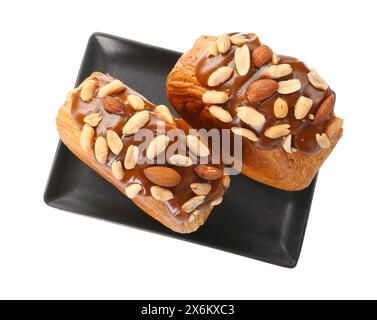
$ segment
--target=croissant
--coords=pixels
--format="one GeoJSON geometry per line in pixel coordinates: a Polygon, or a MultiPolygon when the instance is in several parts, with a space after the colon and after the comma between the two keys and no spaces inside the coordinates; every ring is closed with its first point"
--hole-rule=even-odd
{"type": "Polygon", "coordinates": [[[232,134],[242,136],[242,173],[254,180],[277,188],[289,191],[302,190],[308,186],[341,137],[343,120],[334,115],[335,94],[315,69],[310,70],[304,63],[295,58],[275,54],[271,48],[262,44],[256,34],[231,33],[216,37],[210,36],[201,36],[190,50],[182,55],[167,78],[167,95],[171,104],[185,121],[194,128],[214,128],[231,130],[232,134]]]}
{"type": "Polygon", "coordinates": [[[194,232],[206,221],[214,206],[220,204],[223,196],[230,183],[229,176],[225,175],[222,166],[209,163],[205,165],[195,164],[192,159],[199,152],[211,153],[209,148],[196,149],[188,142],[189,156],[174,152],[163,164],[155,163],[160,156],[172,146],[173,142],[171,136],[164,132],[175,133],[184,140],[197,142],[198,137],[186,135],[189,128],[184,121],[175,119],[165,105],[156,106],[118,80],[96,71],[78,87],[69,93],[66,101],[59,111],[57,117],[57,127],[62,142],[80,159],[118,189],[123,194],[153,218],[172,230],[181,233],[194,232]],[[148,141],[137,139],[137,134],[144,129],[152,135],[148,141]],[[144,157],[147,161],[140,161],[144,157]]]}

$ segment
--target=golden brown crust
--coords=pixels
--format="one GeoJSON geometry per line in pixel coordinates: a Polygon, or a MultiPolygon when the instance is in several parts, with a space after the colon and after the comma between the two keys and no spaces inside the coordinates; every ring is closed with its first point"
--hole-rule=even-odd
{"type": "MultiPolygon", "coordinates": [[[[96,161],[93,150],[88,152],[84,152],[80,145],[81,129],[73,123],[70,112],[72,102],[72,98],[76,91],[80,89],[80,87],[68,93],[67,99],[63,106],[59,110],[56,121],[59,135],[63,143],[82,161],[98,173],[105,179],[117,188],[123,195],[124,193],[120,184],[113,175],[109,167],[104,167],[96,161]]],[[[183,233],[190,233],[196,231],[207,219],[214,206],[210,206],[194,215],[192,219],[189,219],[183,222],[180,222],[172,217],[172,216],[167,210],[166,206],[161,202],[156,200],[151,197],[142,197],[138,196],[132,200],[135,204],[149,215],[164,225],[176,232],[183,233]]],[[[94,73],[87,79],[93,79],[100,73],[94,73]]],[[[184,128],[185,124],[180,120],[180,127],[184,128]]],[[[125,197],[125,201],[129,201],[129,199],[125,197]]]]}
{"type": "MultiPolygon", "coordinates": [[[[307,155],[299,152],[287,153],[281,148],[270,150],[263,150],[258,148],[251,142],[244,139],[243,148],[243,156],[242,173],[247,176],[259,182],[281,189],[289,191],[294,191],[301,190],[309,186],[321,166],[342,136],[342,129],[340,129],[332,139],[330,148],[324,149],[317,153],[312,155],[307,155]]],[[[187,112],[199,115],[204,107],[202,100],[202,94],[209,90],[200,85],[195,76],[196,63],[203,52],[215,38],[211,36],[202,36],[195,43],[192,49],[183,54],[169,75],[167,81],[167,95],[170,102],[181,116],[187,112]]],[[[200,118],[207,126],[216,127],[216,120],[207,117],[204,119],[200,118]]]]}

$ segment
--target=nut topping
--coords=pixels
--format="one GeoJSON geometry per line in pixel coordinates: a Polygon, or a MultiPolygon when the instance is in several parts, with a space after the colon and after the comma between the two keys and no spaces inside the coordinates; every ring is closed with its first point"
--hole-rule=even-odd
{"type": "Polygon", "coordinates": [[[210,184],[206,183],[192,183],[190,186],[190,187],[195,194],[199,196],[205,196],[209,194],[212,188],[212,187],[210,184]]]}
{"type": "Polygon", "coordinates": [[[196,209],[199,206],[204,203],[205,197],[206,196],[195,196],[183,204],[181,209],[186,213],[190,213],[196,209]]]}
{"type": "Polygon", "coordinates": [[[265,134],[266,137],[273,139],[279,138],[287,135],[290,134],[290,129],[289,131],[290,125],[288,124],[281,124],[279,125],[275,125],[266,129],[265,134]]]}
{"type": "Polygon", "coordinates": [[[295,118],[299,120],[303,119],[306,117],[310,110],[313,105],[313,100],[312,100],[309,98],[302,96],[300,96],[295,106],[294,111],[295,118]]]}
{"type": "Polygon", "coordinates": [[[111,168],[112,172],[114,177],[118,180],[122,180],[123,179],[125,174],[123,169],[122,162],[118,160],[116,160],[112,163],[111,168]]]}
{"type": "Polygon", "coordinates": [[[94,139],[95,132],[93,128],[88,124],[85,123],[82,130],[80,137],[80,143],[83,150],[87,152],[91,149],[94,139]]]}
{"type": "Polygon", "coordinates": [[[152,186],[150,189],[151,194],[154,199],[165,202],[174,198],[173,193],[169,190],[168,189],[157,186],[152,186]]]}
{"type": "Polygon", "coordinates": [[[287,102],[284,99],[280,98],[279,98],[275,101],[274,106],[274,114],[276,118],[285,118],[288,114],[289,109],[288,106],[287,102]]]}
{"type": "Polygon", "coordinates": [[[243,45],[243,46],[236,49],[235,54],[235,63],[237,72],[242,76],[246,75],[249,71],[250,67],[250,51],[247,45],[243,45]]]}
{"type": "Polygon", "coordinates": [[[135,198],[139,193],[142,189],[142,186],[140,184],[134,183],[135,184],[131,184],[125,188],[125,192],[126,196],[130,198],[131,199],[135,198]]]}
{"type": "Polygon", "coordinates": [[[262,66],[263,65],[270,63],[273,55],[273,51],[267,46],[266,45],[262,45],[254,50],[252,54],[252,58],[254,65],[258,68],[262,66]]]}
{"type": "Polygon", "coordinates": [[[116,98],[110,96],[106,96],[103,100],[103,106],[106,111],[110,113],[120,114],[123,113],[126,107],[123,102],[116,98]]]}
{"type": "Polygon", "coordinates": [[[326,149],[330,147],[331,145],[331,143],[329,139],[325,133],[319,134],[318,132],[315,137],[318,144],[322,149],[326,149]]]}
{"type": "Polygon", "coordinates": [[[329,122],[326,128],[325,132],[329,139],[335,138],[334,137],[342,127],[343,125],[343,120],[340,118],[336,117],[329,121],[329,122]]]}
{"type": "Polygon", "coordinates": [[[230,37],[230,38],[233,45],[235,45],[239,46],[243,45],[248,42],[249,42],[249,40],[245,35],[241,34],[236,34],[230,37]]]}
{"type": "Polygon", "coordinates": [[[93,97],[96,90],[98,86],[97,82],[94,80],[88,80],[83,83],[80,94],[80,98],[85,102],[89,102],[93,97]]]}
{"type": "Polygon", "coordinates": [[[292,136],[291,134],[289,135],[288,136],[284,138],[282,146],[284,150],[288,153],[292,153],[292,145],[291,147],[292,140],[292,136]]]}
{"type": "Polygon", "coordinates": [[[240,127],[232,127],[231,130],[234,134],[243,136],[244,137],[245,137],[251,141],[256,142],[258,141],[258,138],[256,134],[252,131],[248,129],[240,127]]]}
{"type": "Polygon", "coordinates": [[[299,91],[301,88],[301,84],[300,80],[296,79],[291,80],[283,81],[279,82],[278,90],[277,91],[281,94],[290,94],[299,91]]]}
{"type": "Polygon", "coordinates": [[[126,86],[119,80],[113,80],[113,81],[104,86],[100,88],[97,94],[98,99],[99,98],[103,98],[106,96],[118,93],[125,90],[126,86]]]}
{"type": "Polygon", "coordinates": [[[211,90],[204,93],[202,97],[203,102],[207,104],[223,104],[223,103],[227,102],[229,97],[227,92],[211,90]]]}
{"type": "Polygon", "coordinates": [[[211,180],[209,181],[220,179],[223,175],[223,170],[220,169],[216,167],[208,165],[201,165],[197,167],[194,170],[198,176],[206,180],[211,180]]]}
{"type": "Polygon", "coordinates": [[[206,57],[209,58],[213,56],[217,56],[219,54],[218,47],[216,41],[215,41],[213,42],[212,42],[208,48],[207,54],[206,57]]]}
{"type": "Polygon", "coordinates": [[[186,143],[188,148],[192,154],[198,157],[206,157],[210,155],[210,152],[207,146],[197,137],[192,135],[188,135],[186,138],[186,143]]]}
{"type": "Polygon", "coordinates": [[[110,149],[114,154],[119,155],[119,154],[123,148],[123,143],[122,141],[116,132],[112,130],[108,130],[107,133],[107,137],[106,135],[108,145],[110,149]]]}
{"type": "Polygon", "coordinates": [[[193,164],[192,160],[188,157],[183,155],[177,154],[175,154],[170,157],[168,161],[171,164],[180,167],[189,167],[193,165],[193,164]]]}
{"type": "Polygon", "coordinates": [[[279,86],[277,82],[273,80],[269,79],[263,79],[255,81],[254,82],[250,84],[246,91],[246,94],[249,102],[253,104],[256,103],[263,101],[270,97],[278,90],[279,86]]]}
{"type": "Polygon", "coordinates": [[[154,166],[152,167],[148,167],[143,170],[144,175],[153,183],[159,186],[166,187],[174,187],[178,185],[181,181],[181,177],[179,173],[173,169],[168,167],[160,166],[154,166]]]}
{"type": "Polygon", "coordinates": [[[159,135],[152,140],[147,148],[147,153],[146,151],[147,159],[151,160],[160,154],[165,151],[169,143],[170,139],[168,136],[164,135],[159,135]]]}
{"type": "Polygon", "coordinates": [[[230,186],[231,181],[229,175],[224,175],[221,179],[222,184],[225,189],[228,189],[230,186]]]}
{"type": "Polygon", "coordinates": [[[210,75],[208,79],[208,86],[211,87],[215,87],[220,85],[225,82],[231,77],[233,73],[233,69],[230,67],[224,66],[219,68],[210,75]]]}
{"type": "Polygon", "coordinates": [[[278,65],[272,65],[265,70],[263,72],[263,76],[266,77],[273,79],[277,79],[290,75],[293,71],[291,65],[287,64],[282,64],[278,65]]]}
{"type": "Polygon", "coordinates": [[[229,112],[222,108],[218,106],[212,106],[209,108],[209,112],[210,112],[212,116],[223,122],[227,123],[232,121],[233,120],[231,115],[229,112]]]}
{"type": "Polygon", "coordinates": [[[318,109],[315,115],[314,122],[312,123],[317,124],[318,124],[328,119],[331,114],[333,113],[334,107],[335,102],[334,95],[332,95],[325,99],[325,100],[318,109]]]}
{"type": "Polygon", "coordinates": [[[314,87],[317,89],[325,91],[327,90],[329,86],[328,85],[323,78],[319,75],[315,69],[311,69],[310,73],[308,73],[308,78],[313,87],[314,87]]]}
{"type": "Polygon", "coordinates": [[[231,41],[229,35],[225,34],[221,35],[216,39],[217,46],[220,53],[226,53],[231,47],[231,41]]]}
{"type": "Polygon", "coordinates": [[[163,105],[158,105],[160,106],[155,107],[154,111],[159,118],[163,120],[164,120],[170,124],[175,124],[175,121],[173,116],[167,106],[163,105]]]}
{"type": "Polygon", "coordinates": [[[261,130],[265,123],[265,119],[264,115],[260,113],[253,108],[248,106],[242,106],[235,109],[239,118],[245,123],[249,125],[255,129],[256,130],[261,130]]]}
{"type": "Polygon", "coordinates": [[[216,199],[211,203],[211,206],[216,206],[221,204],[223,200],[223,197],[220,197],[216,199]]]}
{"type": "Polygon", "coordinates": [[[127,150],[124,162],[124,165],[125,169],[129,170],[133,169],[136,165],[138,160],[139,155],[139,151],[138,147],[134,145],[130,145],[127,150]]]}
{"type": "Polygon", "coordinates": [[[107,161],[109,153],[109,148],[107,142],[105,138],[101,136],[97,138],[95,144],[94,148],[95,152],[95,156],[97,160],[100,164],[105,164],[107,161]]]}
{"type": "Polygon", "coordinates": [[[134,134],[145,125],[149,122],[150,118],[149,111],[145,110],[144,110],[134,114],[127,122],[124,126],[123,129],[123,134],[130,135],[134,134]]]}
{"type": "Polygon", "coordinates": [[[273,53],[271,64],[273,65],[277,65],[279,62],[279,58],[277,54],[273,53]]]}
{"type": "Polygon", "coordinates": [[[88,115],[84,117],[83,121],[93,127],[96,127],[102,119],[102,114],[100,113],[94,113],[89,115],[88,115]]]}
{"type": "Polygon", "coordinates": [[[126,97],[128,102],[134,110],[140,111],[144,109],[145,108],[145,104],[143,100],[143,99],[136,95],[130,95],[126,97]]]}

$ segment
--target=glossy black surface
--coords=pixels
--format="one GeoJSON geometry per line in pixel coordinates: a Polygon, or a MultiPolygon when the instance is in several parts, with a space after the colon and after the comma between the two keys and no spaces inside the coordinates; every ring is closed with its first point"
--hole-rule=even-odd
{"type": "MultiPolygon", "coordinates": [[[[315,181],[305,190],[298,192],[286,192],[263,185],[243,176],[233,176],[230,190],[226,193],[223,203],[214,209],[205,225],[193,234],[183,235],[172,232],[145,214],[116,189],[74,156],[63,144],[59,143],[55,158],[45,193],[45,202],[53,207],[119,223],[207,246],[290,268],[296,266],[301,249],[315,185],[315,181]]],[[[156,104],[168,104],[165,92],[165,83],[167,75],[179,57],[180,53],[104,34],[96,33],[90,38],[76,84],[81,82],[94,71],[109,73],[113,76],[120,79],[156,104]]]]}

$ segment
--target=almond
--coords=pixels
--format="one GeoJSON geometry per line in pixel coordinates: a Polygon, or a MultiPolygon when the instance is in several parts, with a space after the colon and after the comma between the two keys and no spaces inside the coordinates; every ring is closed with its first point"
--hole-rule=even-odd
{"type": "Polygon", "coordinates": [[[284,138],[282,146],[284,150],[288,153],[292,153],[292,145],[291,147],[292,140],[292,136],[291,134],[289,135],[288,136],[284,138]]]}
{"type": "Polygon", "coordinates": [[[221,179],[222,184],[225,189],[228,189],[230,186],[231,180],[229,176],[230,175],[224,175],[221,179]]]}
{"type": "Polygon", "coordinates": [[[262,66],[263,65],[270,63],[273,55],[273,51],[267,46],[266,45],[262,45],[254,50],[252,54],[252,56],[253,64],[258,68],[262,66]]]}
{"type": "Polygon", "coordinates": [[[216,56],[219,54],[218,45],[217,47],[217,42],[215,41],[213,42],[212,42],[208,48],[206,56],[207,58],[211,57],[216,56]]]}
{"type": "Polygon", "coordinates": [[[232,76],[233,72],[233,68],[225,66],[219,68],[210,75],[208,79],[208,86],[211,87],[215,87],[220,85],[226,81],[232,76]]]}
{"type": "Polygon", "coordinates": [[[93,144],[95,133],[94,129],[88,124],[85,123],[82,130],[80,137],[80,144],[83,150],[87,152],[90,150],[93,144]]]}
{"type": "Polygon", "coordinates": [[[146,177],[153,183],[159,186],[166,187],[174,187],[178,185],[181,181],[181,177],[179,173],[176,171],[174,169],[162,166],[152,166],[154,167],[149,167],[144,169],[143,172],[146,177]]]}
{"type": "Polygon", "coordinates": [[[277,54],[273,53],[271,64],[273,65],[277,65],[278,64],[280,60],[277,54]]]}
{"type": "Polygon", "coordinates": [[[329,139],[325,133],[319,134],[318,132],[315,137],[318,144],[322,149],[326,149],[330,147],[331,145],[331,143],[329,139]]]}
{"type": "Polygon", "coordinates": [[[313,105],[313,100],[309,98],[302,96],[300,96],[296,103],[295,107],[294,108],[294,114],[296,119],[300,120],[305,118],[309,112],[313,105]]]}
{"type": "Polygon", "coordinates": [[[104,98],[104,97],[109,95],[118,93],[125,90],[126,86],[119,80],[113,80],[113,81],[100,88],[97,94],[97,97],[100,98],[104,98]]]}
{"type": "Polygon", "coordinates": [[[181,208],[185,213],[190,213],[196,209],[199,206],[204,203],[205,197],[206,196],[196,196],[192,198],[184,203],[181,208]]]}
{"type": "Polygon", "coordinates": [[[279,86],[277,82],[271,79],[263,79],[252,82],[246,90],[246,95],[248,99],[249,102],[253,104],[256,103],[260,102],[270,97],[278,90],[279,86]]]}
{"type": "Polygon", "coordinates": [[[248,106],[242,106],[235,109],[239,118],[245,123],[249,125],[255,129],[258,130],[262,129],[266,121],[264,115],[257,111],[253,108],[248,106]]]}
{"type": "Polygon", "coordinates": [[[211,206],[216,206],[221,204],[223,200],[223,197],[220,197],[211,202],[211,206]]]}
{"type": "Polygon", "coordinates": [[[237,72],[242,76],[246,75],[249,71],[250,67],[250,51],[247,45],[243,45],[243,46],[236,49],[235,54],[235,64],[237,72]]]}
{"type": "Polygon", "coordinates": [[[151,194],[154,199],[165,202],[166,201],[173,199],[174,197],[173,193],[169,190],[168,189],[157,186],[152,186],[150,189],[151,194]]]}
{"type": "Polygon", "coordinates": [[[123,113],[126,107],[124,103],[118,99],[110,96],[106,96],[102,101],[104,109],[108,112],[110,113],[119,114],[123,113]]]}
{"type": "Polygon", "coordinates": [[[175,121],[173,116],[167,106],[163,105],[158,105],[154,110],[159,118],[169,123],[170,124],[175,124],[175,121]]]}
{"type": "Polygon", "coordinates": [[[100,113],[95,113],[88,115],[84,117],[83,121],[93,127],[96,127],[102,119],[102,114],[100,113]]]}
{"type": "Polygon", "coordinates": [[[95,152],[95,156],[97,160],[100,164],[105,164],[107,161],[109,153],[109,148],[107,142],[105,138],[101,136],[97,138],[95,144],[94,148],[95,152]]]}
{"type": "Polygon", "coordinates": [[[231,41],[229,35],[225,34],[221,35],[216,39],[217,46],[220,53],[226,53],[231,47],[231,41]]]}
{"type": "Polygon", "coordinates": [[[267,68],[263,72],[263,76],[268,78],[275,79],[281,78],[290,75],[293,71],[291,65],[287,64],[282,64],[278,65],[273,65],[267,68]]]}
{"type": "Polygon", "coordinates": [[[88,80],[83,83],[80,94],[80,98],[85,102],[89,102],[93,97],[96,90],[98,86],[97,82],[93,80],[88,80]]]}
{"type": "Polygon", "coordinates": [[[274,114],[276,118],[285,118],[288,114],[289,109],[288,106],[287,102],[284,99],[280,98],[279,98],[275,101],[274,106],[274,114]]]}
{"type": "Polygon", "coordinates": [[[210,184],[206,183],[192,183],[190,186],[191,189],[196,195],[201,196],[205,196],[209,194],[212,188],[212,187],[210,184]]]}
{"type": "Polygon", "coordinates": [[[107,136],[106,137],[108,145],[110,149],[114,154],[119,155],[119,154],[123,148],[123,143],[119,136],[116,132],[112,130],[108,130],[107,132],[107,136]]]}
{"type": "Polygon", "coordinates": [[[159,135],[152,140],[149,145],[148,144],[146,155],[147,153],[147,159],[149,159],[149,160],[154,158],[160,154],[165,151],[169,143],[170,139],[168,136],[164,135],[159,135]]]}
{"type": "Polygon", "coordinates": [[[202,101],[207,104],[222,104],[226,102],[227,102],[228,98],[229,98],[228,93],[223,91],[218,91],[212,90],[204,93],[202,97],[202,101]]]}
{"type": "Polygon", "coordinates": [[[229,112],[222,108],[218,106],[212,106],[209,108],[209,112],[210,112],[212,116],[223,122],[227,123],[232,121],[233,120],[231,115],[229,112]]]}
{"type": "Polygon", "coordinates": [[[265,134],[266,137],[273,139],[279,138],[287,135],[290,134],[290,129],[289,131],[290,125],[288,124],[281,124],[279,125],[275,125],[266,129],[265,134]]]}
{"type": "Polygon", "coordinates": [[[118,180],[122,180],[123,179],[125,174],[123,169],[122,162],[118,160],[116,160],[112,163],[111,168],[112,172],[114,177],[118,180]]]}
{"type": "Polygon", "coordinates": [[[213,166],[207,165],[201,165],[197,167],[194,170],[198,176],[206,180],[215,180],[220,179],[223,175],[223,170],[213,166]]]}
{"type": "Polygon", "coordinates": [[[243,45],[248,42],[249,42],[249,40],[245,35],[241,34],[235,34],[230,37],[232,44],[239,46],[243,45]]]}
{"type": "Polygon", "coordinates": [[[256,134],[252,131],[248,129],[240,127],[232,127],[231,130],[234,134],[243,136],[244,137],[245,137],[251,141],[256,142],[258,141],[258,138],[256,134]]]}
{"type": "Polygon", "coordinates": [[[278,87],[277,91],[281,94],[290,94],[299,91],[301,88],[301,84],[300,80],[296,79],[291,80],[283,81],[282,81],[278,83],[278,87]]]}
{"type": "Polygon", "coordinates": [[[314,120],[313,124],[318,124],[328,119],[331,114],[333,113],[334,107],[335,102],[334,95],[332,95],[327,98],[324,101],[318,109],[315,114],[314,120]]]}
{"type": "Polygon", "coordinates": [[[335,136],[342,127],[343,125],[343,120],[340,118],[336,117],[329,121],[329,122],[327,125],[325,132],[329,139],[331,139],[335,137],[335,136]]]}
{"type": "Polygon", "coordinates": [[[188,135],[186,138],[186,143],[189,150],[192,154],[198,157],[206,157],[210,155],[210,152],[207,146],[197,137],[192,135],[188,135]]]}
{"type": "Polygon", "coordinates": [[[168,161],[171,164],[180,167],[189,167],[193,165],[193,164],[192,160],[188,157],[183,155],[177,154],[175,154],[170,157],[168,161]]]}
{"type": "Polygon", "coordinates": [[[129,170],[133,169],[136,165],[138,160],[139,155],[139,151],[138,147],[134,145],[130,145],[127,150],[124,162],[124,165],[125,169],[129,170]]]}
{"type": "Polygon", "coordinates": [[[143,100],[143,99],[136,95],[128,95],[127,98],[128,103],[129,103],[134,110],[140,111],[144,109],[145,108],[145,104],[143,100]]]}
{"type": "Polygon", "coordinates": [[[329,87],[325,80],[319,75],[315,69],[311,69],[310,73],[308,73],[308,78],[313,87],[320,90],[326,91],[328,88],[329,87]]]}
{"type": "Polygon", "coordinates": [[[144,110],[134,114],[127,122],[124,126],[122,130],[123,134],[130,135],[134,134],[138,131],[148,123],[150,119],[149,111],[145,110],[144,110]]]}
{"type": "Polygon", "coordinates": [[[131,199],[135,198],[139,193],[142,189],[142,186],[140,184],[134,183],[135,184],[131,184],[125,188],[125,192],[126,196],[130,198],[131,199]]]}
{"type": "Polygon", "coordinates": [[[309,113],[308,118],[313,121],[315,118],[316,117],[312,114],[310,114],[309,113]]]}

